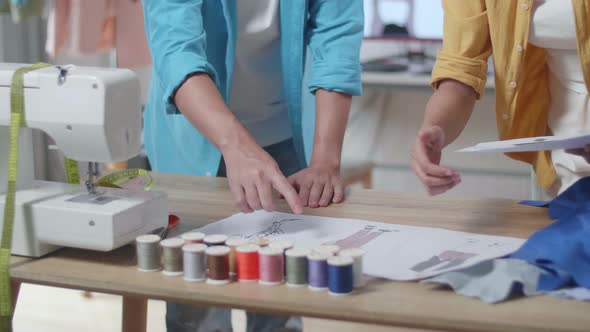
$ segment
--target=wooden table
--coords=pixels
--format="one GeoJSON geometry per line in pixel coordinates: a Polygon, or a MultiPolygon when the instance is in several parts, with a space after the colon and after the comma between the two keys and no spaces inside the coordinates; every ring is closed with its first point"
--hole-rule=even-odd
{"type": "MultiPolygon", "coordinates": [[[[141,273],[136,270],[133,247],[128,246],[109,253],[64,249],[44,258],[33,260],[13,257],[11,274],[15,281],[124,295],[124,314],[128,331],[145,329],[145,324],[132,325],[145,318],[145,298],[237,308],[263,312],[306,316],[401,327],[448,331],[587,331],[590,327],[590,304],[544,297],[525,298],[491,306],[476,300],[460,296],[436,286],[408,282],[372,281],[358,294],[346,297],[332,297],[327,294],[285,287],[262,287],[255,284],[234,284],[219,286],[184,282],[182,278],[165,277],[158,273],[141,273]]],[[[521,206],[510,200],[472,199],[460,200],[375,192],[360,189],[349,192],[345,204],[322,209],[306,210],[308,214],[325,216],[355,218],[408,225],[440,227],[453,230],[519,237],[526,237],[549,222],[544,209],[521,206]]],[[[225,180],[171,175],[155,175],[157,188],[169,192],[171,211],[182,218],[182,232],[231,215],[236,212],[225,180]]],[[[282,209],[287,208],[283,201],[277,204],[282,209]]]]}

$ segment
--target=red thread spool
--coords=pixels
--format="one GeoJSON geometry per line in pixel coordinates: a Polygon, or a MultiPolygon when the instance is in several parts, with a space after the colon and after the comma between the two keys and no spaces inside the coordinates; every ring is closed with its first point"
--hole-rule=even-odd
{"type": "Polygon", "coordinates": [[[230,275],[235,276],[237,272],[236,271],[236,251],[237,247],[247,244],[248,244],[248,240],[244,239],[240,237],[233,237],[226,240],[225,245],[229,247],[230,249],[229,261],[230,265],[230,275]]]}
{"type": "Polygon", "coordinates": [[[246,244],[236,248],[236,269],[238,281],[243,282],[256,282],[259,278],[259,257],[258,250],[261,248],[257,245],[253,244],[246,244]]]}
{"type": "Polygon", "coordinates": [[[260,279],[259,283],[263,285],[277,285],[282,283],[284,279],[284,259],[283,250],[281,249],[269,247],[263,247],[258,251],[259,255],[259,267],[260,279]]]}

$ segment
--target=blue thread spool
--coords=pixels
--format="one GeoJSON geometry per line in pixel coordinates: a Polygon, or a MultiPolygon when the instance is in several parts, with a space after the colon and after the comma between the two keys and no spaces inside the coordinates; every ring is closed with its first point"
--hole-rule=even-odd
{"type": "Polygon", "coordinates": [[[351,293],[353,289],[354,280],[353,271],[353,265],[354,261],[353,258],[345,256],[337,256],[335,257],[331,257],[327,260],[328,268],[328,287],[330,295],[347,295],[351,293]]]}
{"type": "Polygon", "coordinates": [[[309,289],[314,291],[318,291],[325,290],[328,286],[328,269],[327,260],[332,254],[313,252],[307,256],[308,260],[308,277],[309,289]]]}

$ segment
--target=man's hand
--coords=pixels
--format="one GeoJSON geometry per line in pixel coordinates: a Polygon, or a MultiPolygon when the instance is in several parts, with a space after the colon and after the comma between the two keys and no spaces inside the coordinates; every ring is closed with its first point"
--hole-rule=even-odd
{"type": "Polygon", "coordinates": [[[175,100],[178,107],[191,124],[198,130],[221,151],[225,159],[228,181],[238,207],[244,212],[250,212],[260,209],[273,210],[272,188],[276,189],[281,195],[285,197],[293,213],[302,213],[303,207],[296,192],[281,172],[275,161],[257,144],[255,140],[228,108],[217,88],[208,75],[204,74],[195,74],[186,80],[176,93],[175,100]]]}
{"type": "Polygon", "coordinates": [[[461,182],[460,174],[447,167],[439,166],[445,141],[445,136],[443,130],[437,126],[429,126],[420,130],[412,152],[412,168],[421,181],[426,187],[430,195],[437,195],[445,192],[457,185],[461,182]]]}
{"type": "Polygon", "coordinates": [[[339,167],[332,167],[325,164],[311,164],[308,168],[304,169],[289,177],[288,180],[299,193],[299,197],[304,206],[314,208],[321,207],[325,207],[332,203],[341,203],[344,198],[344,186],[340,176],[340,172],[339,167]]]}
{"type": "Polygon", "coordinates": [[[281,172],[276,162],[259,146],[253,141],[247,141],[237,146],[226,147],[222,152],[224,156],[225,160],[229,185],[237,206],[243,212],[248,213],[258,210],[263,209],[270,211],[274,211],[272,188],[276,189],[287,201],[293,213],[300,214],[303,210],[303,206],[299,197],[293,187],[281,172]]]}

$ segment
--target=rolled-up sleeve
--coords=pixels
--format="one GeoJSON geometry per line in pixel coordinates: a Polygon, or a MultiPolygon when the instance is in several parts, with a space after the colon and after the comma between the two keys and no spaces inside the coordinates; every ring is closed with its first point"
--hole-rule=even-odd
{"type": "Polygon", "coordinates": [[[484,0],[443,0],[444,20],[443,48],[438,52],[436,62],[432,74],[432,87],[437,90],[439,81],[446,79],[454,79],[472,87],[479,97],[484,95],[487,76],[487,60],[491,53],[491,42],[487,17],[486,5],[484,0]]]}
{"type": "Polygon", "coordinates": [[[175,93],[188,77],[195,73],[206,73],[217,83],[217,75],[213,67],[208,61],[206,55],[206,34],[203,26],[202,13],[203,0],[143,0],[145,23],[145,28],[155,73],[158,77],[163,93],[163,101],[167,113],[179,113],[174,101],[175,93]]]}
{"type": "Polygon", "coordinates": [[[307,42],[311,56],[311,63],[309,75],[308,88],[313,94],[318,88],[352,95],[361,95],[361,80],[360,49],[363,36],[364,24],[363,1],[357,0],[311,0],[310,5],[310,14],[307,32],[307,42]]]}

